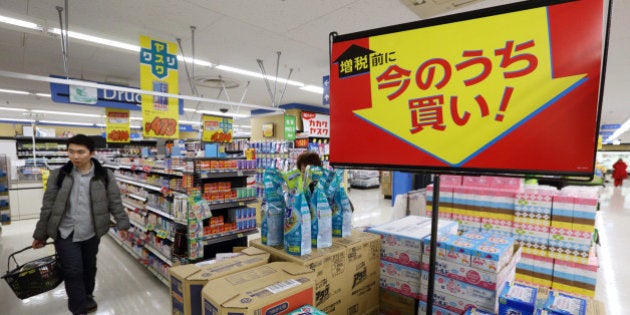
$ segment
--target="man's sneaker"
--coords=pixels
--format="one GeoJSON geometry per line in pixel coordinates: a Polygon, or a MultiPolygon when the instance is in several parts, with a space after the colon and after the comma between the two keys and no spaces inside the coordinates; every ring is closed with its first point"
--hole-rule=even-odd
{"type": "Polygon", "coordinates": [[[92,295],[88,295],[86,299],[86,312],[88,313],[92,313],[96,312],[98,306],[92,295]]]}

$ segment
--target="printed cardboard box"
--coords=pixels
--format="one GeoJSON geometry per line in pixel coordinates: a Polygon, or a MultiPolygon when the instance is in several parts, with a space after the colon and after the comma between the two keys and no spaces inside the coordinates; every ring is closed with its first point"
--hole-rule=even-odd
{"type": "MultiPolygon", "coordinates": [[[[458,312],[453,312],[447,309],[434,305],[433,306],[432,311],[432,315],[459,315],[462,313],[458,312]]],[[[419,301],[418,304],[418,315],[423,315],[427,314],[427,303],[423,301],[419,301]]]]}
{"type": "Polygon", "coordinates": [[[314,294],[315,274],[311,269],[294,263],[282,262],[275,262],[210,281],[205,285],[202,291],[204,315],[244,315],[267,314],[283,314],[304,305],[312,305],[314,301],[314,294]]]}
{"type": "MultiPolygon", "coordinates": [[[[470,302],[476,306],[488,310],[495,310],[498,306],[498,302],[499,298],[498,291],[494,290],[489,290],[479,287],[460,281],[437,274],[435,276],[435,292],[445,293],[456,297],[459,299],[470,302]]],[[[428,292],[428,272],[423,271],[421,287],[421,296],[427,296],[428,292]]],[[[466,308],[462,308],[461,312],[465,311],[466,308]]],[[[501,289],[505,284],[500,285],[501,289]]]]}
{"type": "MultiPolygon", "coordinates": [[[[333,238],[333,244],[341,246],[345,248],[345,259],[347,266],[344,275],[344,282],[346,286],[341,297],[343,303],[342,308],[343,314],[370,314],[373,310],[378,311],[379,279],[380,267],[381,240],[379,235],[364,232],[357,230],[353,230],[350,236],[342,238],[333,238]]],[[[333,313],[329,311],[326,313],[333,313]]]]}
{"type": "Polygon", "coordinates": [[[531,287],[518,284],[508,283],[503,289],[500,295],[499,304],[499,315],[526,314],[531,314],[535,311],[538,289],[534,287],[531,287]]]}
{"type": "Polygon", "coordinates": [[[340,245],[333,243],[332,247],[326,248],[313,249],[310,254],[301,256],[296,256],[286,253],[283,248],[270,247],[262,244],[260,239],[250,241],[250,245],[270,253],[270,262],[292,262],[309,268],[315,272],[315,300],[313,305],[317,308],[329,314],[346,314],[342,312],[343,304],[343,296],[346,292],[347,282],[346,276],[348,265],[345,252],[346,248],[340,245]]]}
{"type": "Polygon", "coordinates": [[[206,265],[199,266],[192,264],[171,267],[169,270],[171,304],[173,314],[196,315],[202,314],[202,302],[201,292],[204,285],[210,280],[251,268],[267,264],[269,259],[269,253],[256,248],[251,247],[243,250],[234,257],[219,261],[206,265]]]}
{"type": "Polygon", "coordinates": [[[417,311],[418,306],[417,300],[413,298],[384,289],[380,289],[379,299],[380,313],[384,315],[415,315],[417,311]]]}

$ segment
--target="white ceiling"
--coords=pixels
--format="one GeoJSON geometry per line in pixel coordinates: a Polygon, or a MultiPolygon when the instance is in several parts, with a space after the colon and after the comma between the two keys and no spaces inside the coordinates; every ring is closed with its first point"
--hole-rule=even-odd
{"type": "MultiPolygon", "coordinates": [[[[308,85],[321,86],[323,76],[328,73],[328,35],[332,30],[342,34],[419,20],[419,16],[406,7],[403,0],[209,0],[89,0],[69,0],[69,30],[136,45],[140,35],[147,35],[158,39],[175,42],[180,37],[186,57],[192,57],[192,38],[190,26],[195,26],[195,58],[217,64],[229,66],[260,73],[256,59],[262,59],[268,74],[275,75],[277,52],[280,51],[279,78],[285,78],[293,67],[291,79],[308,85]]],[[[615,0],[613,6],[613,14],[601,124],[621,124],[630,118],[630,106],[625,106],[628,98],[626,91],[630,85],[630,35],[627,30],[630,19],[630,0],[615,0]]],[[[8,26],[0,22],[0,70],[45,76],[64,74],[60,41],[58,37],[8,26]]],[[[139,86],[138,53],[69,39],[69,76],[93,81],[125,83],[131,86],[139,86]]],[[[0,15],[29,20],[59,28],[58,13],[54,6],[64,6],[64,0],[1,0],[0,15]]],[[[240,83],[239,87],[227,90],[232,101],[239,101],[243,95],[247,81],[251,82],[242,102],[270,107],[271,102],[264,80],[207,67],[195,66],[195,76],[215,77],[219,76],[240,83]]],[[[68,111],[103,114],[103,108],[96,109],[85,106],[54,104],[49,99],[32,95],[20,96],[0,93],[0,106],[46,109],[55,109],[68,111]]],[[[48,83],[0,77],[0,89],[14,89],[48,93],[48,83]]],[[[289,86],[281,103],[323,104],[321,95],[289,86]]],[[[447,14],[517,1],[485,0],[447,14]]],[[[203,97],[227,100],[225,93],[219,94],[219,89],[197,87],[203,97]]],[[[182,63],[180,63],[180,94],[192,95],[182,63]]],[[[185,107],[215,110],[225,106],[185,101],[185,107]]],[[[0,111],[0,118],[18,117],[21,113],[0,111]]],[[[200,119],[188,113],[186,120],[200,119]]],[[[83,117],[74,120],[89,121],[93,118],[83,117]]],[[[429,0],[439,4],[445,0],[429,0]]],[[[284,85],[278,84],[279,91],[284,85]]],[[[73,120],[71,116],[63,120],[73,120]]],[[[51,116],[46,119],[59,119],[51,116]]]]}

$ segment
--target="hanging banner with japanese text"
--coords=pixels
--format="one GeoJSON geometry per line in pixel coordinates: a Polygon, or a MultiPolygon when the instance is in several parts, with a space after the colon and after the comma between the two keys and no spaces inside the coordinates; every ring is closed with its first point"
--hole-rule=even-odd
{"type": "Polygon", "coordinates": [[[202,115],[202,141],[207,142],[228,143],[232,142],[233,130],[233,118],[229,117],[214,116],[208,115],[202,115]]]}
{"type": "MultiPolygon", "coordinates": [[[[147,91],[152,91],[173,94],[178,94],[178,71],[177,48],[176,43],[159,41],[141,34],[140,39],[141,52],[140,50],[140,89],[147,91]]],[[[142,103],[143,133],[144,137],[157,138],[179,138],[179,131],[178,122],[179,118],[178,109],[178,99],[161,96],[142,94],[142,103]]]]}
{"type": "Polygon", "coordinates": [[[106,142],[111,143],[130,143],[130,114],[129,110],[121,109],[110,108],[106,108],[106,142]]]}
{"type": "Polygon", "coordinates": [[[604,5],[602,0],[576,1],[529,1],[351,34],[333,36],[331,62],[331,139],[330,160],[333,165],[381,166],[394,169],[421,169],[439,172],[525,174],[589,176],[593,174],[597,136],[604,47],[604,5]]]}
{"type": "Polygon", "coordinates": [[[284,139],[287,140],[292,141],[296,139],[296,128],[297,126],[296,121],[296,117],[292,115],[286,115],[285,113],[284,118],[284,139]]]}
{"type": "Polygon", "coordinates": [[[330,116],[328,115],[310,112],[302,111],[302,121],[303,131],[302,135],[305,135],[311,137],[315,137],[330,138],[330,116]]]}

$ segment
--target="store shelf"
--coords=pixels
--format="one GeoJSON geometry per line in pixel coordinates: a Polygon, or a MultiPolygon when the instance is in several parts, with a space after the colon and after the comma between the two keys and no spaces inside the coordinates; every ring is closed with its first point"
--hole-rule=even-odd
{"type": "Polygon", "coordinates": [[[165,175],[176,176],[183,176],[184,172],[184,168],[175,168],[171,170],[167,170],[163,168],[159,167],[155,167],[147,166],[150,168],[147,170],[144,169],[144,166],[128,165],[119,165],[105,164],[104,166],[109,168],[118,169],[125,169],[135,171],[140,171],[148,173],[153,173],[165,175]]]}
{"type": "Polygon", "coordinates": [[[235,207],[245,206],[250,203],[257,201],[259,199],[256,197],[253,197],[249,198],[245,198],[233,201],[211,204],[208,200],[208,205],[210,209],[210,210],[214,210],[230,208],[235,207]]]}
{"type": "Polygon", "coordinates": [[[129,209],[134,211],[135,213],[138,210],[143,210],[142,207],[138,207],[138,206],[128,202],[124,201],[122,201],[123,206],[129,209]]]}
{"type": "MultiPolygon", "coordinates": [[[[169,287],[168,279],[167,279],[154,269],[154,268],[143,263],[139,260],[144,260],[140,256],[131,249],[128,245],[118,238],[118,237],[114,231],[110,229],[108,233],[112,240],[122,247],[126,251],[133,257],[143,266],[157,278],[164,284],[169,287]]],[[[145,245],[144,248],[149,249],[145,245]]],[[[170,263],[169,266],[173,266],[170,263]]]]}
{"type": "Polygon", "coordinates": [[[147,201],[147,197],[145,197],[132,193],[127,193],[126,195],[134,199],[138,200],[142,202],[146,202],[147,201]]]}
{"type": "Polygon", "coordinates": [[[148,231],[146,227],[142,224],[132,219],[129,220],[132,225],[141,230],[141,231],[146,233],[148,231]]]}
{"type": "Polygon", "coordinates": [[[147,244],[145,244],[144,247],[146,249],[157,257],[164,262],[170,266],[172,266],[173,265],[172,260],[168,258],[162,253],[158,250],[151,246],[147,244]]]}
{"type": "Polygon", "coordinates": [[[216,234],[213,234],[205,236],[203,238],[204,245],[210,245],[231,240],[243,237],[249,235],[257,233],[259,229],[255,228],[254,229],[239,231],[234,231],[216,234]]]}
{"type": "MultiPolygon", "coordinates": [[[[129,184],[134,185],[158,192],[162,192],[162,187],[144,182],[139,181],[133,178],[121,175],[115,175],[116,179],[122,182],[129,184]]],[[[164,187],[176,193],[181,194],[185,194],[184,192],[174,189],[168,187],[164,187]]]]}
{"type": "Polygon", "coordinates": [[[168,279],[167,279],[153,268],[152,266],[146,266],[147,269],[159,280],[165,285],[168,287],[170,286],[168,279]]]}
{"type": "Polygon", "coordinates": [[[211,179],[216,178],[237,177],[241,177],[252,176],[256,175],[256,170],[239,170],[237,171],[226,171],[220,172],[222,171],[215,172],[203,171],[199,171],[199,179],[211,179]]]}
{"type": "Polygon", "coordinates": [[[187,224],[185,220],[178,219],[174,217],[174,216],[163,211],[159,209],[149,205],[146,205],[145,208],[150,211],[155,213],[163,217],[171,220],[177,223],[186,225],[187,224]]]}

